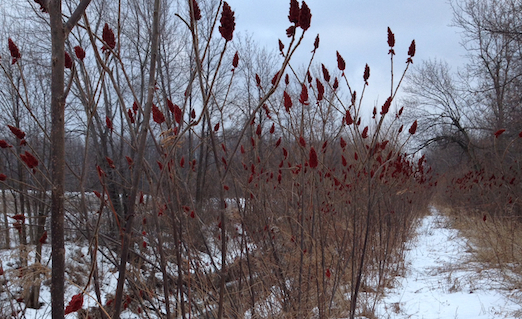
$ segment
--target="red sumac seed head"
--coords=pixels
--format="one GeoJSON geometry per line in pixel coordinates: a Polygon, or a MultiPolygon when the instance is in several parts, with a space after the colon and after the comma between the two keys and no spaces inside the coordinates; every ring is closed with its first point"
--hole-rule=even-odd
{"type": "Polygon", "coordinates": [[[106,125],[108,129],[109,129],[112,133],[114,129],[112,121],[107,115],[106,117],[106,125]]]}
{"type": "Polygon", "coordinates": [[[182,118],[182,111],[180,107],[176,104],[173,107],[173,111],[176,123],[181,124],[182,118]]]}
{"type": "Polygon", "coordinates": [[[340,144],[341,148],[345,148],[347,144],[343,137],[340,137],[340,144]]]}
{"type": "Polygon", "coordinates": [[[8,45],[9,49],[12,59],[12,64],[15,64],[21,57],[21,55],[19,50],[17,46],[11,38],[8,38],[8,45]]]}
{"type": "Polygon", "coordinates": [[[323,65],[325,64],[321,64],[322,69],[323,77],[326,82],[329,82],[331,77],[330,76],[328,69],[323,65]]]}
{"type": "Polygon", "coordinates": [[[415,40],[413,40],[409,48],[408,53],[409,57],[407,59],[406,63],[413,63],[412,57],[415,55],[416,47],[415,40]]]}
{"type": "Polygon", "coordinates": [[[173,102],[169,99],[167,99],[167,106],[170,112],[173,113],[175,112],[175,110],[173,102]]]}
{"type": "Polygon", "coordinates": [[[234,68],[237,68],[239,60],[238,50],[237,52],[236,50],[236,52],[233,59],[232,64],[234,68]]]}
{"type": "Polygon", "coordinates": [[[336,51],[337,61],[339,70],[344,71],[346,67],[345,61],[338,51],[336,51]]]}
{"type": "Polygon", "coordinates": [[[274,76],[271,81],[272,85],[274,85],[275,86],[279,77],[280,72],[277,72],[274,76]]]}
{"type": "Polygon", "coordinates": [[[409,132],[411,135],[415,134],[415,133],[417,129],[417,120],[415,120],[413,124],[411,126],[409,130],[409,132]]]}
{"type": "Polygon", "coordinates": [[[362,138],[364,139],[368,137],[368,126],[366,126],[363,130],[362,134],[361,135],[362,138]]]}
{"type": "Polygon", "coordinates": [[[12,146],[13,145],[8,144],[5,140],[0,140],[0,148],[11,148],[12,146]]]}
{"type": "Polygon", "coordinates": [[[392,99],[391,95],[385,102],[382,107],[381,113],[379,114],[383,115],[387,114],[391,105],[392,99]]]}
{"type": "Polygon", "coordinates": [[[299,27],[301,27],[304,31],[308,30],[311,24],[311,19],[312,15],[310,10],[306,3],[303,1],[300,11],[299,22],[299,27]]]}
{"type": "Polygon", "coordinates": [[[398,116],[401,116],[403,112],[404,108],[404,107],[405,106],[401,107],[398,113],[398,116]]]}
{"type": "Polygon", "coordinates": [[[501,135],[507,130],[504,129],[500,129],[494,133],[495,138],[497,138],[501,135]]]}
{"type": "Polygon", "coordinates": [[[298,25],[299,23],[300,12],[300,8],[299,4],[297,0],[291,0],[290,2],[290,6],[289,15],[288,17],[290,22],[295,24],[298,25]]]}
{"type": "Polygon", "coordinates": [[[106,160],[110,168],[114,169],[115,167],[113,160],[109,157],[106,156],[106,160]]]}
{"type": "Polygon", "coordinates": [[[152,108],[153,118],[154,122],[155,122],[161,125],[164,121],[165,123],[165,118],[163,112],[154,104],[152,104],[152,108]]]}
{"type": "Polygon", "coordinates": [[[20,154],[20,158],[24,161],[29,168],[33,168],[37,167],[39,163],[38,161],[30,152],[26,151],[25,150],[25,154],[20,154]]]}
{"type": "Polygon", "coordinates": [[[310,148],[309,157],[309,164],[310,168],[316,168],[318,165],[318,159],[317,154],[313,146],[310,148]]]}
{"type": "Polygon", "coordinates": [[[290,109],[292,106],[292,101],[290,96],[285,90],[284,93],[284,105],[286,112],[290,113],[290,109]]]}
{"type": "Polygon", "coordinates": [[[219,32],[220,32],[222,36],[227,42],[232,40],[235,27],[235,20],[234,13],[231,9],[231,8],[227,2],[223,2],[223,8],[221,17],[220,21],[221,25],[219,27],[219,32]]]}
{"type": "Polygon", "coordinates": [[[388,45],[391,48],[393,48],[395,44],[395,37],[390,28],[388,26],[387,30],[388,36],[388,41],[387,39],[388,45]]]}
{"type": "Polygon", "coordinates": [[[133,114],[132,109],[129,108],[127,112],[129,119],[130,122],[134,124],[135,123],[135,119],[133,114]]]}
{"type": "Polygon", "coordinates": [[[86,54],[83,48],[79,46],[75,46],[74,49],[76,57],[81,61],[83,61],[86,55],[86,54]]]}
{"type": "Polygon", "coordinates": [[[408,53],[409,56],[412,57],[415,55],[416,47],[415,40],[412,40],[412,41],[409,48],[408,53]]]}
{"type": "Polygon", "coordinates": [[[113,31],[108,25],[109,24],[105,23],[102,33],[102,38],[105,43],[106,44],[102,47],[102,51],[107,51],[110,49],[114,49],[116,45],[115,38],[113,31]]]}
{"type": "Polygon", "coordinates": [[[97,170],[99,178],[100,177],[106,176],[106,173],[102,170],[100,166],[97,165],[97,170]]]}
{"type": "Polygon", "coordinates": [[[67,69],[71,69],[73,65],[73,62],[71,57],[68,52],[65,52],[64,55],[64,67],[67,69]]]}
{"type": "Polygon", "coordinates": [[[44,231],[44,232],[40,238],[39,241],[41,244],[45,244],[48,236],[47,233],[47,231],[44,231]]]}
{"type": "Polygon", "coordinates": [[[317,77],[316,81],[317,91],[318,93],[317,100],[320,101],[324,98],[325,89],[323,85],[319,79],[317,77]]]}
{"type": "Polygon", "coordinates": [[[306,85],[304,84],[302,84],[302,88],[300,96],[299,102],[304,105],[309,105],[308,100],[308,90],[306,85]]]}
{"type": "Polygon", "coordinates": [[[19,139],[24,139],[26,134],[23,131],[16,127],[9,125],[7,125],[8,127],[15,136],[19,139]]]}
{"type": "Polygon", "coordinates": [[[64,314],[66,315],[70,313],[75,312],[81,309],[83,304],[83,294],[79,293],[81,294],[74,295],[71,300],[66,307],[65,310],[64,314]]]}
{"type": "Polygon", "coordinates": [[[350,125],[354,122],[352,117],[349,111],[350,110],[346,110],[346,112],[345,121],[346,125],[350,125]]]}
{"type": "Polygon", "coordinates": [[[368,80],[370,76],[370,68],[367,63],[365,66],[364,76],[363,74],[363,79],[366,85],[368,85],[368,80]]]}

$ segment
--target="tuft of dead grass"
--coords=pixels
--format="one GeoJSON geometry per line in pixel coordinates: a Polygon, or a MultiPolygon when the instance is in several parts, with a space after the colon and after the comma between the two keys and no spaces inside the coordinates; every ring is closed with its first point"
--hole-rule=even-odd
{"type": "Polygon", "coordinates": [[[20,287],[21,291],[28,292],[30,288],[36,285],[40,285],[43,281],[51,279],[51,269],[48,267],[40,263],[34,263],[26,267],[11,270],[12,274],[10,274],[9,279],[13,287],[20,287]]]}

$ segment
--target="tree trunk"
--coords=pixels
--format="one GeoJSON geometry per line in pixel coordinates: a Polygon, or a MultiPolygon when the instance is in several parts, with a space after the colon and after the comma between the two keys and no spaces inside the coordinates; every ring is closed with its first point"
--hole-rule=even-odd
{"type": "Polygon", "coordinates": [[[7,216],[7,201],[5,192],[5,188],[2,187],[2,194],[3,210],[5,229],[5,248],[9,249],[10,247],[10,242],[9,225],[7,216]]]}
{"type": "Polygon", "coordinates": [[[51,63],[52,67],[51,84],[51,178],[52,187],[51,202],[51,229],[52,251],[52,274],[51,295],[52,319],[64,319],[64,285],[65,259],[64,236],[64,192],[65,170],[65,138],[64,115],[65,99],[64,88],[65,40],[68,34],[76,24],[85,11],[91,0],[82,0],[70,17],[65,25],[62,21],[62,0],[50,0],[47,5],[50,18],[51,40],[51,63]]]}
{"type": "Polygon", "coordinates": [[[52,47],[52,67],[51,90],[51,165],[52,179],[51,211],[52,253],[52,276],[51,293],[52,319],[64,319],[64,283],[65,259],[64,236],[64,197],[65,143],[64,112],[65,101],[64,92],[64,60],[65,48],[64,50],[65,36],[64,27],[62,21],[62,5],[61,0],[51,0],[49,7],[52,47]]]}

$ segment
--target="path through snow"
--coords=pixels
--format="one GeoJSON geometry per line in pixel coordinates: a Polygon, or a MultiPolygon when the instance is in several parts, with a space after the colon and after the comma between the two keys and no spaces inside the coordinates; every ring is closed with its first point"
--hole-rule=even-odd
{"type": "Polygon", "coordinates": [[[447,219],[432,207],[431,215],[425,217],[418,228],[418,236],[410,242],[405,261],[407,266],[406,277],[397,277],[397,283],[394,288],[386,292],[386,296],[377,311],[377,318],[399,318],[432,319],[438,318],[445,319],[449,318],[470,319],[501,318],[522,318],[522,308],[513,297],[521,291],[506,291],[494,280],[496,271],[488,270],[477,271],[481,268],[469,261],[470,254],[466,250],[466,240],[458,236],[457,230],[446,228],[448,224],[447,219]]]}

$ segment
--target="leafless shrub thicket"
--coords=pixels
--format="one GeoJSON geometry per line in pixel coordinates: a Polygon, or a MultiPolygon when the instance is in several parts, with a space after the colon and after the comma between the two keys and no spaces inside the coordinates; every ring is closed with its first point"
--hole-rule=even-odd
{"type": "MultiPolygon", "coordinates": [[[[305,2],[290,1],[288,38],[280,40],[277,57],[258,49],[251,39],[235,35],[234,10],[224,1],[82,1],[79,8],[65,0],[62,12],[52,7],[57,1],[36,1],[5,18],[31,20],[30,33],[14,29],[9,32],[9,51],[2,52],[1,102],[4,132],[1,142],[4,246],[22,251],[36,247],[36,258],[20,258],[20,270],[42,264],[42,247],[52,240],[52,318],[80,310],[79,316],[118,318],[122,312],[132,312],[141,317],[258,318],[354,317],[360,313],[370,314],[383,291],[402,270],[403,246],[429,199],[433,183],[426,158],[407,155],[405,145],[417,131],[417,121],[402,121],[402,111],[392,107],[395,97],[416,52],[413,40],[406,55],[399,54],[401,63],[407,63],[403,74],[391,74],[391,93],[370,120],[361,117],[365,87],[371,80],[368,64],[359,84],[350,83],[344,74],[345,61],[337,51],[338,71],[327,70],[324,65],[298,73],[289,64],[311,24],[312,13],[305,2]],[[106,291],[107,262],[118,278],[114,291],[106,291]],[[98,307],[81,309],[88,294],[97,300],[98,307]],[[81,249],[76,253],[68,251],[64,261],[64,241],[81,249]],[[64,290],[75,295],[64,305],[64,290]],[[65,24],[67,34],[52,33],[65,24]],[[67,280],[63,288],[57,282],[64,276],[67,280]],[[88,255],[80,251],[88,246],[88,255]]],[[[30,272],[35,285],[11,291],[1,312],[21,318],[24,307],[39,308],[42,272],[30,272]]],[[[392,67],[395,59],[395,35],[388,29],[389,56],[392,67]]],[[[317,35],[311,57],[311,66],[320,40],[317,35]]],[[[12,270],[3,277],[11,280],[12,270]]]]}

